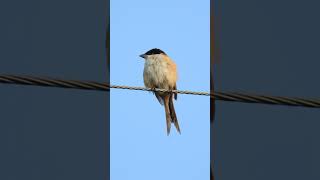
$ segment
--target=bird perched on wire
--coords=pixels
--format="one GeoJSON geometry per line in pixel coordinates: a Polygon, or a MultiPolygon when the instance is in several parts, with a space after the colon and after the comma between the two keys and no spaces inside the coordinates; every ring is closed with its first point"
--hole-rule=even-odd
{"type": "MultiPolygon", "coordinates": [[[[177,70],[176,65],[165,52],[159,49],[154,48],[139,56],[145,59],[144,70],[143,74],[145,86],[152,89],[159,88],[159,89],[176,90],[177,88],[176,84],[177,78],[177,70]]],[[[164,105],[166,118],[167,131],[167,135],[170,135],[171,123],[173,123],[178,131],[181,135],[181,133],[177,117],[175,111],[173,102],[173,98],[177,99],[177,93],[163,92],[153,92],[161,105],[164,105]]]]}

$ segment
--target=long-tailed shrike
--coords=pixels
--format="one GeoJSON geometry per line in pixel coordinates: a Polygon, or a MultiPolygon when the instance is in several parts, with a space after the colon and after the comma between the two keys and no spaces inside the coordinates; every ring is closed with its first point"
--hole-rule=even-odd
{"type": "MultiPolygon", "coordinates": [[[[144,76],[144,83],[146,87],[154,89],[157,88],[171,90],[176,90],[177,72],[176,64],[172,61],[166,53],[159,49],[154,48],[139,56],[145,59],[143,78],[144,76]]],[[[163,92],[154,92],[155,95],[161,105],[164,105],[166,118],[167,132],[167,136],[170,133],[171,123],[173,123],[180,134],[181,134],[180,128],[178,122],[175,111],[173,101],[173,96],[177,101],[177,93],[163,92]]]]}

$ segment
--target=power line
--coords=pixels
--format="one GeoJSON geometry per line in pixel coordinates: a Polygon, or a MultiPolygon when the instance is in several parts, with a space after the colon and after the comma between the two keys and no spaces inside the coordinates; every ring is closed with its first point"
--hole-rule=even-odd
{"type": "Polygon", "coordinates": [[[276,105],[299,106],[315,108],[320,108],[320,100],[314,99],[295,98],[287,97],[270,96],[260,95],[256,95],[240,93],[232,92],[227,93],[223,92],[216,92],[212,93],[176,90],[154,89],[147,88],[143,87],[123,86],[115,85],[111,85],[106,83],[102,83],[90,81],[63,80],[58,79],[28,76],[4,75],[0,75],[0,83],[11,84],[27,85],[36,86],[57,87],[62,88],[81,89],[85,90],[108,91],[112,88],[118,89],[137,90],[145,91],[168,92],[173,92],[181,94],[208,96],[215,99],[215,100],[236,102],[251,103],[269,104],[276,105]]]}

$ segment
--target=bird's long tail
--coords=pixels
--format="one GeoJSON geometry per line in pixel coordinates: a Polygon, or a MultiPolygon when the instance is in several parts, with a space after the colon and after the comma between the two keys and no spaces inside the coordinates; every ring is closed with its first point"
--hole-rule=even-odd
{"type": "Polygon", "coordinates": [[[170,104],[169,102],[170,96],[164,96],[164,105],[166,117],[167,133],[168,136],[170,134],[171,124],[171,117],[170,108],[169,104],[170,104]]]}
{"type": "Polygon", "coordinates": [[[175,111],[173,101],[173,94],[172,94],[168,97],[170,97],[169,100],[169,108],[170,112],[171,122],[174,123],[174,124],[176,128],[180,135],[181,133],[177,117],[175,111]]]}

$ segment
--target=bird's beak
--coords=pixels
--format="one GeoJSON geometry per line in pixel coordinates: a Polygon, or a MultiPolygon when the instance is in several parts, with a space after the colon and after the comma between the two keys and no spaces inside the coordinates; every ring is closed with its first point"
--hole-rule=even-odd
{"type": "Polygon", "coordinates": [[[147,56],[144,54],[138,55],[142,58],[145,58],[147,56]]]}

